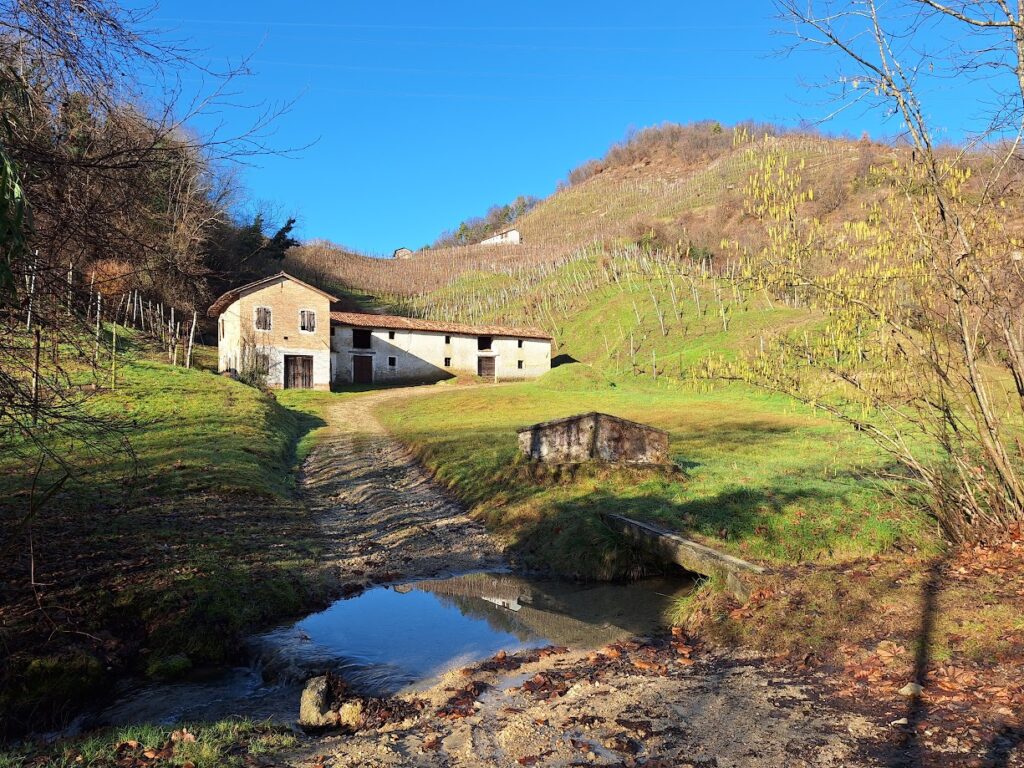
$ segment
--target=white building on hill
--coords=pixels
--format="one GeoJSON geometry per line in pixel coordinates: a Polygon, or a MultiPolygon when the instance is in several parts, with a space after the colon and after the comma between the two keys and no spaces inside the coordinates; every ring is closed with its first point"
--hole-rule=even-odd
{"type": "Polygon", "coordinates": [[[521,244],[521,236],[519,231],[513,228],[498,233],[481,241],[481,245],[503,244],[516,245],[521,244]]]}

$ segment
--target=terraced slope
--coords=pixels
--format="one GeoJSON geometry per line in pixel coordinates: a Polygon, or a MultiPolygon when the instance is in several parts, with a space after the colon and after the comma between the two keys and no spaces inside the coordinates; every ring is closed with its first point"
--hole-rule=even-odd
{"type": "Polygon", "coordinates": [[[803,178],[817,191],[811,213],[836,226],[863,214],[864,204],[880,192],[865,181],[868,167],[890,151],[868,143],[800,135],[736,140],[735,145],[703,164],[660,147],[631,164],[611,164],[582,181],[557,191],[516,222],[525,240],[520,246],[474,246],[428,249],[401,260],[370,258],[346,252],[320,252],[308,247],[289,253],[289,270],[358,294],[366,303],[399,313],[450,321],[525,324],[544,328],[558,338],[558,353],[607,368],[612,372],[648,376],[683,375],[690,364],[712,351],[727,356],[760,343],[766,332],[809,320],[784,305],[740,295],[726,276],[730,267],[719,251],[723,239],[757,247],[763,229],[745,210],[745,186],[763,151],[780,148],[802,167],[803,178]]]}

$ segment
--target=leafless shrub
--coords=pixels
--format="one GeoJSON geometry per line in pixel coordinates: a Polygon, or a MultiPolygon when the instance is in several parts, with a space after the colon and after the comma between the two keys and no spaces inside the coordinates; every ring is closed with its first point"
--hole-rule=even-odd
{"type": "Polygon", "coordinates": [[[691,166],[707,164],[731,151],[734,146],[735,131],[745,132],[753,137],[774,136],[796,133],[772,124],[749,121],[740,123],[732,127],[726,127],[717,121],[708,120],[687,124],[667,123],[630,131],[624,140],[613,145],[601,160],[591,159],[571,171],[562,186],[569,187],[579,184],[608,169],[619,167],[627,167],[657,157],[691,166]]]}
{"type": "Polygon", "coordinates": [[[250,386],[261,389],[266,389],[268,383],[267,379],[271,371],[271,361],[270,350],[265,346],[258,343],[251,331],[242,334],[240,341],[240,354],[237,375],[238,380],[250,386]]]}

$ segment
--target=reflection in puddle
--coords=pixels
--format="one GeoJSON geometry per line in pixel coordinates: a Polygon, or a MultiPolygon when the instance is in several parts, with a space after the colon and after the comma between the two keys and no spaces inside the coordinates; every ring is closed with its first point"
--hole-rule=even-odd
{"type": "Polygon", "coordinates": [[[625,637],[648,634],[658,629],[672,600],[690,590],[691,582],[679,579],[654,579],[628,584],[579,584],[553,580],[538,580],[507,574],[481,573],[374,589],[341,601],[294,624],[250,639],[252,665],[203,681],[144,686],[125,690],[116,703],[100,714],[95,724],[215,719],[235,715],[291,722],[297,713],[298,698],[304,679],[330,670],[346,679],[358,692],[367,695],[386,695],[425,685],[444,672],[491,656],[500,650],[511,651],[554,644],[580,649],[596,648],[625,637]]]}

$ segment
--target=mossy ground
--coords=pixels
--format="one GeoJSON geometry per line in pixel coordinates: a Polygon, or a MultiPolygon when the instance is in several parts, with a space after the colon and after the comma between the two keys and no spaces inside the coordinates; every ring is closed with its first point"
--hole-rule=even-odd
{"type": "MultiPolygon", "coordinates": [[[[324,423],[317,413],[325,398],[343,396],[329,393],[263,393],[198,367],[190,370],[162,363],[127,340],[114,391],[105,386],[82,401],[82,410],[117,428],[117,435],[83,428],[74,436],[51,436],[54,443],[73,464],[74,473],[34,517],[28,517],[32,472],[26,470],[25,450],[0,458],[0,493],[5,540],[2,605],[4,658],[0,674],[0,710],[5,732],[44,728],[61,721],[127,671],[167,679],[231,658],[241,637],[254,628],[292,616],[327,599],[335,577],[319,568],[320,532],[295,495],[295,469],[324,423]],[[122,450],[125,437],[132,453],[122,450]]],[[[51,483],[63,470],[44,464],[39,484],[51,483]]]]}
{"type": "Polygon", "coordinates": [[[228,768],[258,764],[261,757],[293,746],[297,740],[295,735],[287,729],[245,720],[186,725],[170,730],[164,727],[146,724],[107,729],[79,738],[66,740],[41,751],[34,747],[0,750],[0,768],[21,768],[29,760],[31,765],[53,768],[124,766],[160,765],[167,766],[192,766],[196,768],[228,768]]]}

